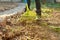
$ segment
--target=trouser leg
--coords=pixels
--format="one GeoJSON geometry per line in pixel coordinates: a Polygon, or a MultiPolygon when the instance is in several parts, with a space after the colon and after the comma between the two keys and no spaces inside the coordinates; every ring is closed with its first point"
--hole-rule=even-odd
{"type": "Polygon", "coordinates": [[[30,9],[31,0],[27,0],[28,8],[30,9]]]}
{"type": "MultiPolygon", "coordinates": [[[[31,0],[27,0],[27,4],[29,9],[30,9],[31,0]]],[[[28,8],[25,8],[25,13],[27,9],[28,8]]]]}
{"type": "Polygon", "coordinates": [[[37,15],[40,15],[41,17],[41,7],[40,0],[35,0],[36,6],[36,11],[37,15]]]}

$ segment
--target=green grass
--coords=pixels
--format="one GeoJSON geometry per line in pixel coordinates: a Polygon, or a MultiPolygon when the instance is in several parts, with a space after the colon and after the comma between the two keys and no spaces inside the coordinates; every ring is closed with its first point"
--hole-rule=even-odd
{"type": "Polygon", "coordinates": [[[56,8],[60,8],[60,3],[56,3],[52,4],[46,4],[46,6],[56,8]]]}
{"type": "MultiPolygon", "coordinates": [[[[43,5],[41,2],[41,7],[47,6],[45,7],[56,8],[60,8],[60,3],[46,3],[43,5]]],[[[35,8],[36,4],[35,6],[35,2],[32,2],[31,5],[31,9],[35,8]]]]}

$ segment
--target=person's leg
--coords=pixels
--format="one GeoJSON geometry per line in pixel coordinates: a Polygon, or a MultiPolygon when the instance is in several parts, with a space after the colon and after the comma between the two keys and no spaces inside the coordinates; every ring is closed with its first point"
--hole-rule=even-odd
{"type": "Polygon", "coordinates": [[[31,0],[27,0],[28,8],[30,9],[31,0]]]}
{"type": "Polygon", "coordinates": [[[41,7],[40,0],[35,0],[36,6],[36,12],[38,16],[41,16],[41,7]]]}
{"type": "MultiPolygon", "coordinates": [[[[31,0],[27,0],[27,4],[29,9],[30,9],[31,0]]],[[[25,13],[27,9],[25,7],[25,13]]]]}

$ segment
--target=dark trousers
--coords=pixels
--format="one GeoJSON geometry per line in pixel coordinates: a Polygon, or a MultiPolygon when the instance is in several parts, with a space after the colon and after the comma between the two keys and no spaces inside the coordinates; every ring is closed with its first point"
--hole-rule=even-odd
{"type": "MultiPolygon", "coordinates": [[[[41,8],[40,0],[35,0],[36,6],[36,11],[37,15],[41,15],[41,10],[40,6],[41,8]]],[[[27,0],[28,8],[30,9],[31,0],[27,0]]]]}

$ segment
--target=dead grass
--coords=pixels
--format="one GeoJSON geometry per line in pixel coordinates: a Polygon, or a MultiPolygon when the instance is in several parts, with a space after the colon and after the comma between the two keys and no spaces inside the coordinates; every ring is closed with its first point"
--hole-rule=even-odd
{"type": "MultiPolygon", "coordinates": [[[[17,15],[18,16],[14,15],[14,16],[8,17],[13,20],[10,20],[11,23],[7,25],[6,25],[6,27],[0,27],[0,37],[2,40],[60,40],[60,33],[59,32],[56,32],[56,30],[50,27],[51,26],[51,24],[54,24],[56,21],[58,23],[60,22],[59,20],[60,20],[59,18],[60,16],[58,16],[59,14],[58,13],[57,14],[53,14],[54,15],[46,20],[45,20],[42,18],[42,20],[39,20],[39,21],[35,20],[32,23],[26,23],[26,21],[23,22],[21,22],[18,20],[18,21],[16,19],[20,19],[20,15],[17,15]],[[58,20],[56,20],[58,18],[58,20]],[[49,20],[50,19],[50,20],[49,20]],[[14,21],[14,22],[13,22],[14,21]],[[16,22],[17,21],[17,22],[16,22]],[[57,21],[58,21],[58,22],[57,21]],[[53,23],[52,23],[53,22],[53,23]],[[10,24],[11,24],[11,25],[10,24]]],[[[54,25],[53,26],[55,27],[54,25]]],[[[59,26],[60,26],[60,25],[59,26]]]]}

